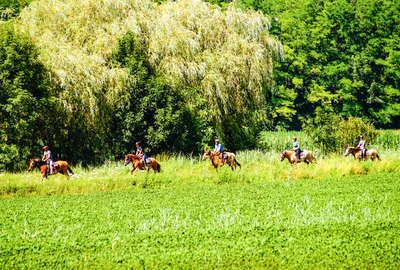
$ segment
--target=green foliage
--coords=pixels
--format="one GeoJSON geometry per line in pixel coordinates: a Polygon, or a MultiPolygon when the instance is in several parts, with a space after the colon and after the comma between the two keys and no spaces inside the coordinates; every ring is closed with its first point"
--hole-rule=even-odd
{"type": "Polygon", "coordinates": [[[3,20],[8,20],[14,17],[19,14],[20,11],[32,1],[33,0],[2,0],[0,3],[0,22],[3,20]]]}
{"type": "Polygon", "coordinates": [[[372,142],[374,142],[379,133],[371,123],[364,121],[360,118],[351,117],[346,120],[329,110],[322,110],[321,108],[317,108],[316,117],[304,122],[303,129],[312,139],[314,144],[319,145],[323,153],[335,152],[340,153],[348,146],[355,146],[358,142],[359,135],[362,135],[366,141],[366,148],[372,142]]]}
{"type": "Polygon", "coordinates": [[[0,24],[0,140],[0,170],[12,170],[26,167],[25,161],[34,154],[38,154],[44,141],[48,136],[51,130],[46,130],[51,122],[55,105],[55,100],[51,98],[49,91],[50,84],[47,71],[43,64],[38,59],[38,50],[26,35],[17,34],[14,30],[12,25],[8,24],[0,24]]]}
{"type": "MultiPolygon", "coordinates": [[[[240,0],[237,5],[262,11],[272,18],[271,33],[276,35],[283,44],[285,54],[284,61],[277,61],[275,65],[275,77],[278,96],[287,93],[294,92],[286,102],[291,109],[294,97],[294,108],[296,112],[296,117],[277,118],[274,124],[299,130],[302,117],[315,117],[316,107],[331,106],[336,113],[344,117],[358,117],[372,121],[375,126],[388,128],[400,128],[400,79],[399,68],[400,30],[398,18],[400,17],[400,2],[393,0],[378,0],[356,1],[345,0],[329,1],[297,0],[240,0]]],[[[278,100],[285,101],[285,97],[278,100]]]]}
{"type": "Polygon", "coordinates": [[[114,147],[121,150],[120,154],[126,153],[130,151],[134,151],[135,141],[144,141],[148,153],[157,153],[170,151],[172,149],[177,152],[182,152],[186,153],[195,152],[199,150],[194,142],[198,141],[196,129],[193,118],[181,94],[175,89],[171,87],[163,77],[152,70],[147,54],[147,49],[144,42],[138,42],[132,32],[129,32],[121,38],[113,57],[118,64],[127,69],[129,74],[130,87],[126,89],[126,95],[129,95],[129,102],[126,106],[126,110],[117,110],[114,115],[114,127],[118,128],[111,131],[114,141],[114,147]],[[124,147],[118,147],[121,141],[124,147]]]}
{"type": "MultiPolygon", "coordinates": [[[[63,111],[56,116],[64,120],[59,127],[61,136],[53,139],[59,156],[70,161],[81,161],[85,163],[97,163],[109,159],[119,158],[125,151],[132,151],[134,141],[141,140],[152,154],[162,151],[177,152],[196,152],[218,136],[230,150],[252,147],[260,130],[268,128],[268,111],[264,107],[266,101],[265,88],[272,83],[272,58],[282,56],[281,44],[268,33],[270,25],[269,19],[261,13],[240,10],[229,4],[223,9],[199,0],[170,1],[157,4],[153,1],[101,0],[80,1],[70,0],[59,2],[48,0],[33,1],[15,22],[18,30],[28,34],[40,49],[40,58],[52,75],[51,87],[62,105],[63,111]],[[128,31],[138,38],[134,48],[130,47],[127,40],[124,49],[113,55],[118,43],[128,31]]],[[[283,110],[278,115],[291,116],[293,111],[283,110]]],[[[283,105],[277,101],[275,107],[283,105]]]]}

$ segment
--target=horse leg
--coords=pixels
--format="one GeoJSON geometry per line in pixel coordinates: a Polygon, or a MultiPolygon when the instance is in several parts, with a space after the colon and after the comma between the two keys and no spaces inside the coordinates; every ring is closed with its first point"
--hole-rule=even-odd
{"type": "Polygon", "coordinates": [[[134,168],[131,173],[133,177],[135,175],[138,169],[139,168],[134,168]]]}
{"type": "Polygon", "coordinates": [[[66,177],[68,179],[69,179],[69,175],[66,169],[63,173],[66,177]]]}
{"type": "Polygon", "coordinates": [[[229,163],[229,167],[231,167],[232,171],[234,170],[233,165],[234,164],[229,163]]]}
{"type": "Polygon", "coordinates": [[[47,180],[47,171],[43,171],[42,173],[41,182],[42,184],[46,178],[47,180]]]}
{"type": "Polygon", "coordinates": [[[153,164],[152,167],[155,174],[158,172],[158,164],[153,164]]]}
{"type": "Polygon", "coordinates": [[[67,168],[68,172],[72,175],[74,175],[73,171],[72,170],[68,164],[67,168]]]}

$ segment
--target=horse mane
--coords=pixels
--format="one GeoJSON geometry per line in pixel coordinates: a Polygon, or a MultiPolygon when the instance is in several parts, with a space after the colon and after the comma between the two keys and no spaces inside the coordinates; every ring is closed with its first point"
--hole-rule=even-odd
{"type": "Polygon", "coordinates": [[[46,162],[39,158],[33,158],[30,160],[34,161],[34,162],[39,164],[40,165],[48,164],[46,162]]]}
{"type": "Polygon", "coordinates": [[[37,158],[32,158],[30,159],[31,163],[32,169],[36,167],[38,167],[40,170],[40,167],[46,165],[47,163],[48,162],[41,160],[43,159],[37,158]]]}
{"type": "Polygon", "coordinates": [[[135,154],[126,154],[127,157],[139,157],[135,154]]]}
{"type": "Polygon", "coordinates": [[[125,159],[128,158],[132,159],[133,160],[141,160],[141,157],[137,156],[139,155],[133,154],[126,154],[125,159]]]}

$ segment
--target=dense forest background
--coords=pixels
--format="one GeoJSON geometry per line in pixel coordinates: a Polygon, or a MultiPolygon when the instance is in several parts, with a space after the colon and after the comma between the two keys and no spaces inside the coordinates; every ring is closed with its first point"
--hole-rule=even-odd
{"type": "Polygon", "coordinates": [[[346,0],[326,1],[304,0],[272,0],[202,1],[198,0],[172,1],[105,0],[97,1],[4,0],[0,5],[0,169],[12,170],[25,167],[27,158],[41,155],[41,146],[50,145],[57,158],[85,164],[101,163],[106,159],[121,159],[123,154],[134,150],[134,143],[141,140],[149,154],[166,152],[197,153],[219,136],[228,150],[256,148],[260,132],[268,130],[300,130],[322,119],[329,124],[330,119],[358,119],[379,128],[400,128],[400,0],[346,0]]]}

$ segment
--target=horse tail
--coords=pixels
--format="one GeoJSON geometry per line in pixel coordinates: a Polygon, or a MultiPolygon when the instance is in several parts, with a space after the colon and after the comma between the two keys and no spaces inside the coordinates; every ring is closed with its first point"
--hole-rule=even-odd
{"type": "Polygon", "coordinates": [[[235,159],[237,158],[234,158],[235,163],[241,168],[241,164],[235,159]]]}
{"type": "Polygon", "coordinates": [[[161,167],[159,163],[157,161],[157,171],[160,172],[161,171],[161,167]]]}
{"type": "Polygon", "coordinates": [[[380,154],[376,153],[376,156],[378,160],[381,160],[379,155],[380,154]]]}
{"type": "Polygon", "coordinates": [[[67,165],[67,169],[70,174],[73,175],[75,174],[73,172],[69,165],[67,165]]]}
{"type": "Polygon", "coordinates": [[[311,154],[312,160],[314,163],[317,163],[317,161],[315,157],[311,154]]]}

